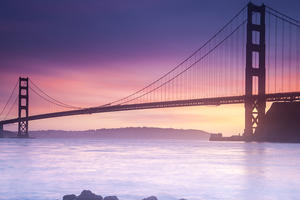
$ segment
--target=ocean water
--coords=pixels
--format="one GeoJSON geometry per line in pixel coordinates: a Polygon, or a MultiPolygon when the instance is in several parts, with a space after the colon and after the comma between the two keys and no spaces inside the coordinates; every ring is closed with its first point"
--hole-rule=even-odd
{"type": "Polygon", "coordinates": [[[292,199],[300,199],[300,144],[258,143],[228,142],[217,142],[182,140],[119,140],[73,139],[0,139],[0,200],[26,199],[35,200],[50,200],[61,199],[64,194],[78,194],[84,189],[89,189],[102,196],[117,195],[120,200],[138,200],[151,195],[155,195],[161,200],[172,200],[182,198],[190,200],[224,199],[241,200],[257,199],[261,200],[292,199]]]}

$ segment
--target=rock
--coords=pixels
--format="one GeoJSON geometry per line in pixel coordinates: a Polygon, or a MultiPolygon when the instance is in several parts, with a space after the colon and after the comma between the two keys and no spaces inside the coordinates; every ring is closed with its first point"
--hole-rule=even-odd
{"type": "Polygon", "coordinates": [[[90,191],[88,190],[83,190],[81,193],[75,200],[103,200],[102,196],[98,195],[96,195],[90,191]]]}
{"type": "Polygon", "coordinates": [[[63,196],[63,200],[75,200],[77,196],[73,194],[69,194],[71,195],[65,195],[63,196]]]}
{"type": "Polygon", "coordinates": [[[254,135],[254,141],[280,142],[295,142],[300,143],[300,122],[299,124],[300,118],[300,102],[276,102],[272,104],[272,105],[265,115],[264,119],[259,123],[254,135]]]}
{"type": "Polygon", "coordinates": [[[102,200],[117,200],[119,199],[115,196],[107,196],[102,200]]]}
{"type": "Polygon", "coordinates": [[[142,199],[144,200],[158,200],[155,196],[151,196],[149,197],[142,199]]]}

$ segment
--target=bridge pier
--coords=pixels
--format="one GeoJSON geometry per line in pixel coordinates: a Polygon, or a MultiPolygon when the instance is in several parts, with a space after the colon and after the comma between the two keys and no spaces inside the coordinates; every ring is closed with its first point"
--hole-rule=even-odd
{"type": "Polygon", "coordinates": [[[245,124],[244,137],[249,140],[252,138],[259,123],[261,122],[265,115],[266,100],[265,95],[265,88],[266,82],[265,78],[266,74],[265,65],[265,5],[259,6],[249,3],[248,6],[247,33],[246,55],[245,92],[245,124]],[[259,22],[253,22],[253,15],[258,13],[259,17],[259,22]],[[254,41],[253,35],[258,35],[259,41],[254,41]],[[259,63],[256,66],[255,63],[259,63]],[[255,90],[258,93],[254,93],[255,90]],[[259,95],[256,97],[253,95],[259,95]],[[256,86],[256,88],[253,87],[256,86]]]}
{"type": "Polygon", "coordinates": [[[1,124],[0,122],[0,138],[4,137],[3,126],[2,122],[1,124]]]}
{"type": "Polygon", "coordinates": [[[25,138],[29,137],[28,130],[28,113],[29,101],[28,86],[29,88],[28,82],[28,78],[25,78],[19,77],[19,98],[18,117],[18,132],[17,136],[20,138],[25,138]]]}

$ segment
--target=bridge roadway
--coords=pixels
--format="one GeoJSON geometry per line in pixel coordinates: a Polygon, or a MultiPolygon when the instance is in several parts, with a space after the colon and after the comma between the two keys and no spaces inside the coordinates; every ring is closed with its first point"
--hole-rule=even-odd
{"type": "MultiPolygon", "coordinates": [[[[241,96],[218,97],[216,98],[207,98],[184,100],[169,101],[159,102],[143,103],[137,104],[115,105],[110,106],[110,105],[105,106],[93,107],[82,109],[51,113],[28,116],[29,121],[33,120],[37,120],[51,118],[67,116],[76,115],[88,114],[110,112],[145,109],[164,108],[174,107],[195,106],[213,105],[232,104],[237,104],[244,103],[245,99],[246,99],[245,94],[241,96]]],[[[266,98],[267,103],[268,102],[289,101],[287,102],[296,101],[300,101],[300,92],[291,92],[289,93],[281,93],[267,94],[264,96],[259,96],[255,95],[247,98],[266,98]]],[[[0,121],[0,125],[10,124],[18,122],[18,118],[0,121]]]]}

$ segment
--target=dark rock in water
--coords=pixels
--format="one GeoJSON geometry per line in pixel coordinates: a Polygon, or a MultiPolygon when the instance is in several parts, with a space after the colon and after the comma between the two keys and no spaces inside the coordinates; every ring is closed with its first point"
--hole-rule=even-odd
{"type": "Polygon", "coordinates": [[[119,199],[115,196],[107,196],[102,200],[117,200],[119,199]]]}
{"type": "Polygon", "coordinates": [[[75,200],[77,196],[73,194],[69,195],[67,195],[63,196],[63,200],[75,200]]]}
{"type": "Polygon", "coordinates": [[[98,195],[95,194],[88,190],[83,190],[79,196],[77,196],[73,194],[63,196],[63,200],[103,200],[102,196],[98,195]]]}
{"type": "Polygon", "coordinates": [[[103,200],[102,196],[98,195],[96,195],[90,191],[88,190],[83,190],[80,195],[75,199],[78,200],[103,200]]]}
{"type": "Polygon", "coordinates": [[[273,103],[271,107],[266,114],[265,119],[259,125],[255,133],[254,140],[258,141],[279,142],[300,142],[300,102],[294,102],[284,103],[273,103]]]}
{"type": "Polygon", "coordinates": [[[151,196],[149,197],[142,199],[144,200],[158,200],[155,196],[151,196]]]}
{"type": "MultiPolygon", "coordinates": [[[[117,197],[118,196],[107,196],[103,199],[102,196],[98,195],[97,195],[93,193],[89,190],[83,190],[79,196],[77,196],[73,194],[65,195],[63,196],[63,200],[119,200],[117,197]]],[[[157,197],[153,196],[149,196],[151,197],[144,198],[143,200],[158,200],[157,197]]],[[[182,198],[178,200],[187,200],[182,198]]]]}

